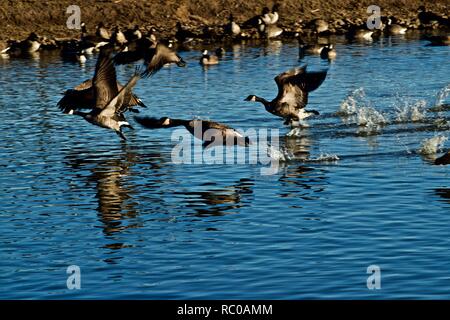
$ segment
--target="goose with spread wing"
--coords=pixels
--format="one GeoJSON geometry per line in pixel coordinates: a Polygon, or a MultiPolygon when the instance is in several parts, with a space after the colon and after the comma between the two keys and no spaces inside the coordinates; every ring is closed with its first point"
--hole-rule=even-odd
{"type": "Polygon", "coordinates": [[[124,141],[126,139],[122,132],[122,127],[127,127],[132,128],[125,118],[123,108],[125,100],[131,95],[131,91],[141,76],[137,69],[135,73],[123,88],[119,90],[117,84],[116,73],[112,58],[111,56],[112,52],[111,48],[107,48],[103,47],[98,58],[92,83],[95,105],[89,113],[78,111],[80,110],[70,110],[69,114],[72,114],[80,116],[90,123],[101,127],[114,130],[124,141]]]}
{"type": "Polygon", "coordinates": [[[251,143],[248,137],[245,137],[240,133],[234,129],[224,124],[211,121],[197,119],[191,120],[174,119],[166,117],[161,118],[143,117],[135,117],[135,120],[144,127],[150,129],[166,128],[183,126],[196,138],[204,141],[203,147],[208,148],[214,146],[223,145],[232,146],[230,145],[249,146],[251,143]],[[216,137],[220,137],[216,142],[216,137]]]}
{"type": "MultiPolygon", "coordinates": [[[[63,98],[59,101],[57,105],[61,111],[67,114],[75,110],[88,109],[92,109],[96,107],[96,100],[94,94],[95,89],[92,85],[92,79],[89,79],[71,89],[65,91],[63,98]]],[[[132,107],[138,106],[146,108],[147,107],[138,96],[131,92],[125,96],[121,110],[122,112],[129,111],[139,113],[139,110],[132,107]]],[[[120,91],[124,86],[117,81],[117,90],[120,91]]]]}
{"type": "Polygon", "coordinates": [[[158,43],[146,37],[144,38],[138,39],[128,46],[128,51],[123,51],[117,54],[114,58],[114,62],[119,65],[135,62],[142,59],[146,69],[142,75],[144,77],[148,77],[153,75],[161,69],[166,64],[176,63],[179,67],[183,67],[187,64],[177,53],[161,43],[158,43]]]}
{"type": "Polygon", "coordinates": [[[306,118],[313,114],[317,115],[319,114],[316,110],[306,111],[305,107],[308,101],[308,93],[316,89],[322,84],[326,77],[327,71],[307,72],[306,65],[282,73],[275,77],[274,79],[278,87],[278,94],[271,102],[255,95],[250,95],[244,100],[249,101],[254,101],[262,103],[267,111],[281,118],[285,119],[285,124],[289,124],[293,121],[298,121],[306,118]]]}

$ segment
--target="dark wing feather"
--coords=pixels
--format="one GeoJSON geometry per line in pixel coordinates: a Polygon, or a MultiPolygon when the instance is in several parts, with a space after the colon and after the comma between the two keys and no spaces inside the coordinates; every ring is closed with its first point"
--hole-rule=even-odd
{"type": "Polygon", "coordinates": [[[87,79],[89,80],[86,80],[80,84],[74,87],[73,89],[76,90],[82,90],[92,88],[92,79],[87,79]]]}
{"type": "Polygon", "coordinates": [[[144,73],[143,72],[143,77],[148,77],[153,75],[161,69],[165,64],[172,63],[177,63],[181,61],[181,58],[173,51],[171,49],[160,43],[159,42],[155,48],[149,48],[144,59],[145,61],[146,69],[144,73]]]}
{"type": "Polygon", "coordinates": [[[79,90],[71,89],[66,91],[63,98],[59,101],[57,105],[62,112],[67,113],[71,110],[86,109],[90,109],[94,107],[95,103],[94,94],[92,87],[83,90],[79,90]]]}
{"type": "Polygon", "coordinates": [[[307,72],[305,75],[305,88],[307,92],[310,92],[316,90],[324,81],[326,77],[327,73],[327,71],[318,71],[316,72],[307,72]]]}
{"type": "Polygon", "coordinates": [[[93,80],[93,84],[95,99],[95,107],[99,109],[104,109],[109,103],[112,99],[118,95],[118,91],[115,68],[111,57],[112,49],[108,47],[102,47],[96,66],[95,73],[93,80]]]}
{"type": "Polygon", "coordinates": [[[118,65],[131,63],[143,59],[144,57],[141,51],[128,51],[124,52],[121,52],[115,55],[114,59],[114,63],[118,65]]]}
{"type": "Polygon", "coordinates": [[[139,117],[135,116],[134,118],[137,123],[138,123],[144,127],[151,129],[163,128],[162,123],[160,118],[148,117],[139,117]]]}
{"type": "MultiPolygon", "coordinates": [[[[132,89],[136,84],[141,77],[141,73],[137,68],[135,73],[127,83],[108,103],[103,109],[100,114],[101,116],[112,117],[116,113],[120,113],[124,112],[124,100],[127,95],[131,93],[132,89]]],[[[115,87],[117,88],[117,84],[115,87]]]]}

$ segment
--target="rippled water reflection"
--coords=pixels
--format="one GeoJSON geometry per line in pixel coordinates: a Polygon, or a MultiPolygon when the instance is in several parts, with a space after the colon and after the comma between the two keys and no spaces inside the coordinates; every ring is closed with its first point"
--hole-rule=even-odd
{"type": "MultiPolygon", "coordinates": [[[[345,44],[338,38],[338,58],[330,64],[315,57],[305,57],[310,69],[330,68],[327,79],[310,97],[309,108],[321,110],[321,116],[308,121],[311,126],[286,137],[289,130],[260,106],[242,101],[251,93],[270,99],[276,95],[275,74],[299,64],[296,43],[243,44],[226,47],[227,52],[221,64],[203,70],[198,64],[199,50],[180,52],[188,64],[188,68],[166,67],[154,77],[138,83],[136,92],[150,108],[144,114],[182,118],[199,117],[220,121],[241,129],[258,128],[280,128],[280,145],[294,159],[282,164],[277,175],[260,176],[261,165],[178,165],[171,163],[171,130],[147,131],[135,126],[137,130],[125,132],[129,141],[121,143],[115,134],[70,116],[61,115],[56,105],[62,91],[90,77],[95,65],[95,57],[89,59],[85,66],[63,61],[57,56],[43,54],[33,59],[0,59],[1,152],[0,163],[1,234],[0,285],[2,298],[340,298],[447,298],[450,290],[450,262],[445,253],[450,249],[449,172],[447,167],[431,165],[431,159],[417,153],[423,140],[448,133],[449,111],[426,112],[420,121],[399,121],[399,108],[424,101],[429,109],[438,100],[449,104],[448,97],[439,97],[439,91],[449,85],[449,47],[425,47],[422,41],[400,37],[384,39],[368,44],[345,44]],[[358,110],[374,109],[388,120],[367,130],[357,118],[337,116],[342,102],[359,87],[366,93],[357,103],[358,110]],[[382,273],[382,290],[371,291],[366,288],[366,268],[372,264],[380,265],[382,273]],[[73,264],[79,265],[82,273],[82,290],[71,291],[66,288],[66,267],[73,264]]],[[[131,65],[118,68],[119,79],[124,80],[135,70],[131,65]]]]}

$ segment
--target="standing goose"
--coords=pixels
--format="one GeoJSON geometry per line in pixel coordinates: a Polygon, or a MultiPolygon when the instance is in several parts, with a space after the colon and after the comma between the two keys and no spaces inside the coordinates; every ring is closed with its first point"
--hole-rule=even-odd
{"type": "Polygon", "coordinates": [[[249,19],[242,24],[242,28],[244,29],[253,28],[259,28],[261,24],[261,22],[259,22],[264,20],[262,18],[266,16],[270,13],[270,9],[268,7],[264,7],[262,10],[262,13],[259,15],[257,15],[249,19]]]}
{"type": "Polygon", "coordinates": [[[279,36],[283,33],[283,29],[274,24],[267,24],[263,22],[264,21],[260,19],[259,22],[259,28],[258,28],[260,35],[261,35],[266,38],[270,39],[275,38],[279,36]]]}
{"type": "Polygon", "coordinates": [[[270,13],[268,10],[268,8],[265,8],[264,12],[267,12],[261,16],[262,21],[267,25],[275,24],[278,22],[279,18],[278,9],[279,11],[279,4],[274,4],[270,13]]]}
{"type": "Polygon", "coordinates": [[[127,51],[123,51],[117,54],[114,58],[114,62],[119,65],[134,62],[142,59],[144,60],[145,70],[142,76],[147,77],[151,76],[158,72],[165,64],[176,63],[180,67],[184,67],[186,64],[184,60],[175,52],[163,44],[161,43],[156,43],[148,38],[142,38],[135,41],[132,46],[130,45],[127,51]]]}
{"type": "Polygon", "coordinates": [[[228,35],[235,36],[239,36],[241,32],[241,28],[240,27],[234,20],[234,18],[232,14],[230,14],[229,18],[229,22],[225,27],[225,31],[228,35]]]}
{"type": "Polygon", "coordinates": [[[108,30],[104,25],[103,22],[100,22],[97,26],[96,30],[96,34],[97,36],[102,38],[105,40],[110,40],[111,36],[109,31],[108,30]]]}
{"type": "Polygon", "coordinates": [[[322,19],[314,19],[308,23],[307,26],[309,28],[315,33],[318,34],[323,33],[327,31],[329,27],[328,22],[322,19]]]}
{"type": "Polygon", "coordinates": [[[327,71],[311,72],[306,72],[306,64],[305,66],[293,69],[280,74],[273,79],[276,81],[278,88],[278,95],[272,101],[268,101],[263,98],[253,95],[248,96],[244,101],[254,101],[261,102],[267,111],[286,120],[284,124],[288,124],[292,121],[298,121],[306,118],[313,114],[317,115],[319,114],[316,110],[306,111],[304,109],[308,101],[308,93],[318,88],[326,78],[327,71]]]}
{"type": "Polygon", "coordinates": [[[226,125],[220,123],[197,119],[192,120],[172,119],[167,117],[159,118],[161,119],[146,117],[135,117],[135,120],[144,127],[149,129],[168,128],[172,127],[183,126],[196,138],[204,141],[203,146],[206,148],[219,145],[237,145],[246,147],[251,144],[249,138],[245,137],[234,129],[226,125]],[[213,136],[221,136],[222,138],[220,142],[210,138],[213,136]]]}
{"type": "Polygon", "coordinates": [[[130,124],[126,121],[122,108],[126,97],[130,95],[133,88],[141,76],[137,69],[135,73],[123,88],[119,91],[117,86],[117,82],[115,69],[111,55],[112,49],[103,47],[101,51],[97,62],[94,77],[92,82],[95,101],[95,106],[89,113],[81,112],[77,110],[72,110],[68,113],[80,116],[90,123],[101,127],[114,130],[124,141],[126,138],[122,132],[122,127],[127,127],[132,128],[130,124]]]}
{"type": "Polygon", "coordinates": [[[407,28],[399,25],[397,24],[393,24],[391,18],[388,18],[387,22],[386,31],[389,35],[394,35],[405,34],[407,30],[407,28]]]}

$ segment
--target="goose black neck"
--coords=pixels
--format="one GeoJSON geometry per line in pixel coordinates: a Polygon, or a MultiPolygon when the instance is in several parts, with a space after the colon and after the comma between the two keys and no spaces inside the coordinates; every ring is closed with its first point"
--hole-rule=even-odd
{"type": "Polygon", "coordinates": [[[262,103],[264,105],[266,109],[270,109],[271,107],[271,106],[270,102],[265,99],[261,97],[255,96],[255,101],[262,103]]]}

